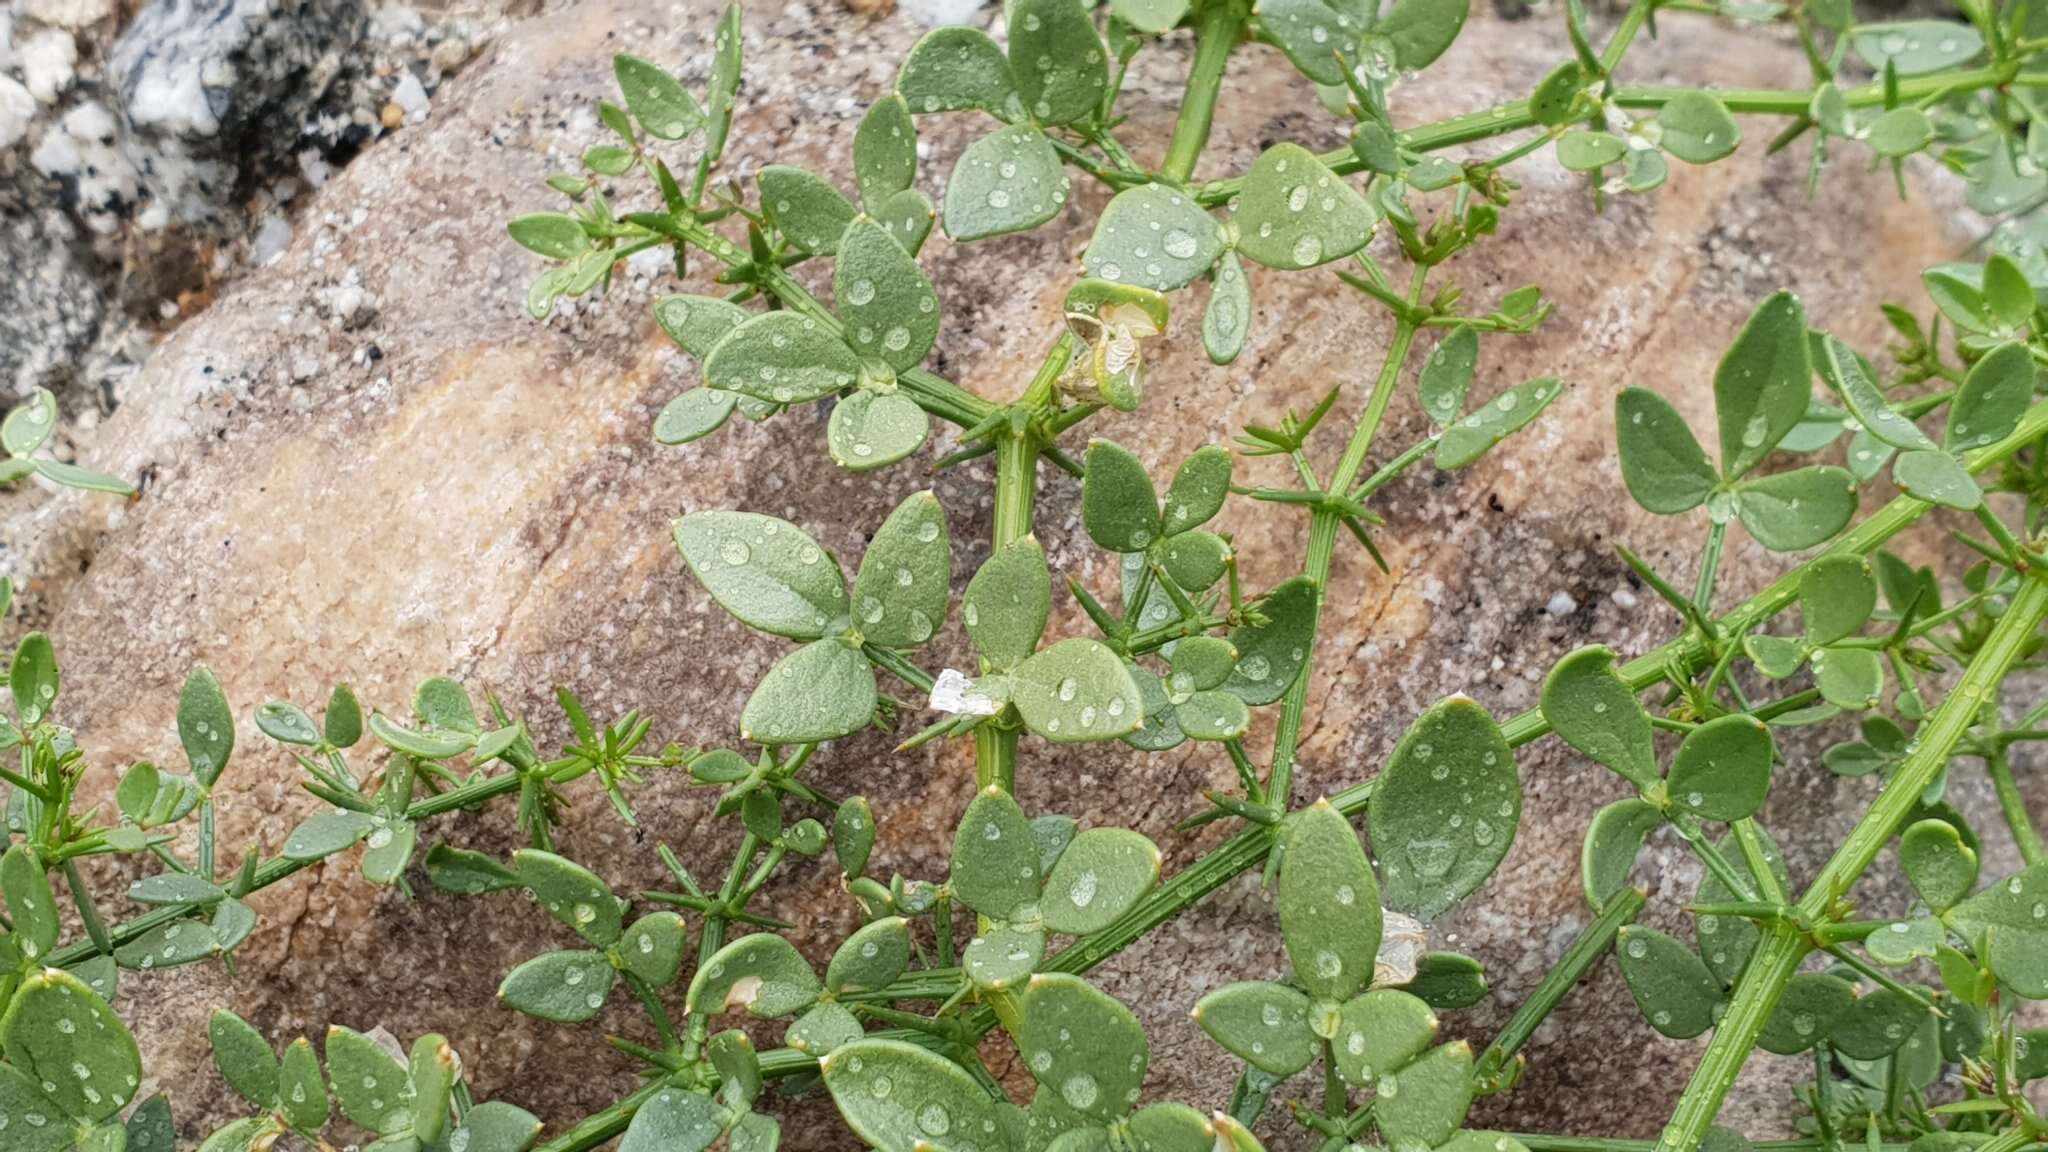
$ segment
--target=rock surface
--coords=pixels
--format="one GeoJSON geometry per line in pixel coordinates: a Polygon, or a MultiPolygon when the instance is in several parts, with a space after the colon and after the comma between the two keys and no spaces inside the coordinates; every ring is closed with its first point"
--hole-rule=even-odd
{"type": "MultiPolygon", "coordinates": [[[[144,483],[139,504],[43,493],[9,502],[4,535],[27,575],[23,622],[55,633],[67,676],[62,712],[100,765],[175,756],[176,687],[195,661],[213,666],[242,714],[273,695],[313,704],[345,678],[371,703],[401,711],[415,681],[442,672],[495,691],[552,747],[566,734],[548,690],[571,683],[598,714],[642,708],[658,741],[729,745],[745,695],[784,645],[743,632],[687,576],[668,538],[668,520],[693,508],[736,507],[787,516],[851,561],[888,508],[928,479],[916,463],[851,480],[823,462],[824,412],[803,411],[674,451],[651,442],[652,415],[696,375],[651,321],[662,270],[635,265],[610,297],[537,326],[520,309],[535,264],[504,237],[503,221],[549,203],[540,181],[598,139],[594,101],[611,93],[609,55],[627,44],[700,86],[709,69],[712,3],[593,1],[522,25],[444,92],[426,129],[370,151],[321,190],[277,265],[248,278],[165,343],[89,446],[91,461],[144,483]]],[[[1540,157],[1512,171],[1526,185],[1496,239],[1445,273],[1483,305],[1521,282],[1543,283],[1559,309],[1538,335],[1488,342],[1474,396],[1552,371],[1572,383],[1547,418],[1465,473],[1417,472],[1379,497],[1390,576],[1353,551],[1340,555],[1296,799],[1369,778],[1422,706],[1463,690],[1502,716],[1530,707],[1552,661],[1588,641],[1636,654],[1672,633],[1674,617],[1630,580],[1613,547],[1624,543],[1685,580],[1704,524],[1649,518],[1625,498],[1612,458],[1611,397],[1627,383],[1655,386],[1707,429],[1713,361],[1757,298],[1796,287],[1817,322],[1872,351],[1884,340],[1877,303],[1917,297],[1916,271],[1960,246],[1939,192],[1899,204],[1885,176],[1840,164],[1809,201],[1800,155],[1765,162],[1761,125],[1735,158],[1593,215],[1580,184],[1540,157]]],[[[450,1035],[483,1095],[519,1101],[558,1127],[632,1089],[635,1076],[595,1035],[527,1021],[492,1001],[503,972],[567,935],[514,898],[401,900],[334,862],[270,890],[236,978],[207,966],[126,981],[123,1006],[190,1137],[231,1108],[202,1042],[208,1009],[230,1002],[278,1040],[335,1024],[450,1035]]],[[[1324,275],[1256,273],[1256,332],[1237,365],[1215,370],[1201,356],[1193,297],[1154,356],[1145,415],[1102,425],[1163,473],[1194,447],[1343,387],[1346,418],[1364,402],[1388,326],[1324,275]]],[[[1528,799],[1518,842],[1494,882],[1438,928],[1438,942],[1482,957],[1496,993],[1448,1028],[1488,1037],[1587,919],[1576,874],[1580,834],[1618,784],[1545,741],[1520,755],[1528,799]]],[[[908,21],[793,5],[756,10],[729,174],[744,178],[772,158],[843,174],[856,120],[919,31],[908,21]]],[[[1659,1128],[1700,1047],[1655,1039],[1606,965],[1536,1037],[1523,1089],[1479,1108],[1474,1122],[1542,1131],[1646,1137],[1659,1128]]],[[[1150,1096],[1220,1105],[1235,1070],[1185,1014],[1214,985],[1282,971],[1269,900],[1246,876],[1099,971],[1101,981],[1139,1009],[1154,1046],[1150,1096]]],[[[1037,234],[959,247],[935,237],[926,254],[948,318],[934,368],[992,397],[1020,390],[1057,323],[1057,305],[1104,196],[1090,187],[1037,234]]],[[[1210,750],[1155,757],[1055,750],[1027,740],[1019,787],[1027,808],[1144,829],[1180,868],[1218,837],[1171,832],[1232,769],[1210,750]]],[[[820,754],[809,777],[828,793],[866,792],[884,818],[877,868],[936,878],[973,774],[962,748],[892,754],[887,740],[862,737],[820,754]]],[[[563,841],[625,891],[663,884],[653,841],[708,863],[730,848],[730,829],[708,822],[708,796],[664,777],[640,793],[644,830],[627,831],[584,789],[563,841]]],[[[1458,47],[1398,100],[1404,123],[1436,118],[1523,94],[1569,49],[1557,27],[1476,17],[1458,47]]],[[[1204,176],[1239,171],[1274,140],[1338,143],[1306,86],[1268,49],[1234,57],[1204,176]]],[[[1674,17],[1629,60],[1630,78],[1766,86],[1800,73],[1796,48],[1674,17]]],[[[1809,875],[1875,786],[1829,776],[1801,741],[1767,813],[1798,877],[1809,875]]],[[[296,789],[289,759],[248,731],[226,781],[223,843],[273,851],[316,803],[296,789]]],[[[1156,162],[1189,52],[1182,36],[1139,59],[1127,137],[1156,162]]],[[[1077,484],[1057,474],[1043,484],[1040,530],[1058,567],[1106,589],[1115,570],[1078,529],[1077,484]]],[[[1293,571],[1304,534],[1298,517],[1236,505],[1224,513],[1259,588],[1293,571]]],[[[820,864],[773,886],[764,906],[803,920],[814,952],[848,931],[852,912],[820,864]]],[[[985,555],[991,472],[978,464],[938,475],[963,579],[985,555]]],[[[1727,1114],[1759,1137],[1783,1130],[1802,1062],[1759,1056],[1727,1114]]],[[[1660,840],[1645,871],[1656,923],[1672,927],[1695,871],[1660,840]]],[[[428,836],[499,852],[516,845],[506,807],[437,823],[428,836]]],[[[965,116],[923,120],[928,189],[981,127],[965,116]]],[[[791,1148],[845,1148],[850,1141],[816,1098],[789,1107],[791,1148]]],[[[1738,540],[1726,561],[1728,596],[1753,590],[1786,566],[1738,540]]],[[[1396,398],[1375,461],[1427,432],[1411,393],[1396,398]]],[[[1981,813],[1986,791],[1965,771],[1955,790],[1981,813]]],[[[1080,632],[1079,612],[1061,596],[1055,629],[1080,632]]],[[[615,1006],[603,1024],[638,1036],[641,1025],[615,1006]]]]}

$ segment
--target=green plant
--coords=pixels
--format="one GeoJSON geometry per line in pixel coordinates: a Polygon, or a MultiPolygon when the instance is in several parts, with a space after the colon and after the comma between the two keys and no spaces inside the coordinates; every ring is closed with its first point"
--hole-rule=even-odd
{"type": "MultiPolygon", "coordinates": [[[[645,746],[652,721],[630,712],[601,728],[561,689],[574,743],[547,759],[512,712],[440,677],[421,684],[407,716],[371,712],[337,687],[320,720],[282,700],[254,712],[328,808],[299,824],[276,856],[217,862],[213,796],[235,747],[235,715],[204,668],[187,680],[176,724],[190,772],[131,765],[111,816],[75,808],[83,756],[51,711],[60,681],[47,637],[24,638],[10,672],[16,711],[0,742],[18,750],[0,878],[10,917],[0,949],[0,1134],[27,1152],[165,1147],[171,1116],[161,1096],[136,1105],[141,1060],[110,1002],[128,972],[231,957],[256,925],[247,895],[360,844],[364,878],[410,891],[419,839],[436,817],[514,794],[526,848],[508,862],[440,841],[419,862],[433,887],[462,898],[523,890],[576,941],[520,963],[499,990],[512,1009],[557,1022],[587,1021],[624,987],[646,1011],[645,1033],[607,1038],[649,1078],[642,1090],[548,1137],[544,1152],[772,1150],[781,1137],[768,1095],[823,1087],[857,1137],[886,1152],[1257,1149],[1252,1132],[1291,1076],[1319,1065],[1323,1091],[1271,1122],[1330,1152],[1374,1139],[1400,1150],[1618,1152],[1634,1142],[1468,1130],[1472,1101],[1514,1089],[1538,1026],[1610,950],[1653,1030],[1711,1039],[1658,1149],[1746,1148],[1716,1113],[1753,1049],[1812,1055],[1799,1150],[1897,1141],[2018,1152],[2048,1129],[2025,1092],[2048,1068],[2016,1002],[2048,996],[2048,854],[2014,783],[2009,749],[2048,737],[2041,704],[2008,723],[2003,686],[2040,648],[2048,406],[2036,400],[2048,265],[2039,243],[2046,9],[1964,4],[1961,22],[1858,23],[1843,0],[1789,6],[1637,0],[1598,49],[1576,2],[1562,13],[1574,50],[1525,101],[1397,131],[1389,81],[1434,62],[1463,26],[1465,1],[1112,0],[1104,16],[1073,0],[1011,0],[1007,49],[975,29],[943,28],[922,40],[854,136],[855,196],[797,167],[764,167],[757,196],[714,182],[742,73],[740,12],[726,12],[702,101],[652,62],[618,56],[623,103],[599,109],[615,138],[548,182],[572,207],[513,220],[512,238],[556,262],[533,283],[531,311],[599,288],[624,256],[658,248],[712,266],[730,294],[664,297],[655,316],[705,376],[661,413],[655,436],[674,444],[829,398],[828,453],[853,471],[905,460],[946,420],[965,445],[933,468],[994,456],[994,539],[959,601],[976,668],[930,670],[917,661],[953,609],[951,526],[930,492],[910,494],[875,532],[853,575],[795,524],[745,511],[694,512],[673,526],[681,556],[706,591],[744,624],[796,642],[753,691],[738,732],[756,751],[645,746]],[[2007,216],[1985,261],[1929,270],[1932,322],[1895,307],[1894,383],[1782,294],[1763,301],[1714,374],[1718,466],[1667,401],[1636,388],[1616,400],[1620,476],[1650,512],[1709,511],[1692,594],[1629,554],[1624,558],[1684,623],[1678,636],[1628,661],[1589,647],[1556,663],[1536,710],[1501,721],[1462,696],[1425,710],[1376,776],[1303,806],[1292,782],[1333,553],[1346,534],[1377,560],[1375,495],[1410,468],[1460,469],[1539,416],[1564,385],[1544,376],[1477,402],[1468,396],[1484,340],[1534,330],[1550,308],[1533,286],[1477,311],[1447,275],[1516,205],[1508,165],[1545,148],[1605,197],[1640,193],[1736,149],[1743,115],[1788,118],[1777,145],[1811,134],[1814,176],[1839,148],[1893,164],[1925,151],[1965,177],[1974,204],[2007,216]],[[1225,364],[1252,338],[1248,262],[1286,273],[1324,267],[1395,322],[1380,370],[1333,465],[1319,436],[1340,396],[1238,437],[1241,455],[1286,457],[1300,487],[1239,485],[1227,449],[1194,452],[1160,492],[1138,456],[1102,438],[1069,452],[1062,439],[1101,409],[1144,405],[1144,342],[1166,332],[1170,296],[1205,278],[1204,349],[1225,364]],[[1483,888],[1517,833],[1522,796],[1514,749],[1552,733],[1627,787],[1587,828],[1579,870],[1594,917],[1488,1047],[1437,1042],[1438,1016],[1488,993],[1472,958],[1427,949],[1427,923],[1483,888]],[[1142,1099],[1150,1048],[1131,1013],[1082,976],[1236,875],[1266,868],[1292,978],[1216,988],[1193,1011],[1245,1070],[1220,1110],[1142,1099]],[[1038,226],[1072,194],[1070,170],[1113,189],[1034,379],[999,403],[922,369],[944,313],[917,257],[937,218],[955,243],[1038,226]],[[1241,778],[1187,822],[1239,825],[1215,851],[1162,882],[1158,848],[1138,833],[1024,811],[1011,794],[1034,741],[1216,746],[1241,778]],[[972,743],[979,791],[959,820],[945,879],[871,873],[877,818],[864,798],[821,795],[801,773],[829,742],[868,727],[972,743]],[[623,896],[555,840],[566,791],[587,778],[628,825],[643,777],[679,770],[744,830],[722,877],[703,883],[664,845],[674,887],[623,896]],[[1238,178],[1194,182],[1229,56],[1250,38],[1275,46],[1353,126],[1351,149],[1322,157],[1281,142],[1238,178]],[[1807,88],[1749,91],[1623,86],[1614,71],[1659,11],[1793,26],[1814,70],[1807,88]],[[1856,723],[1823,766],[1888,782],[1800,895],[1758,814],[1782,762],[1775,730],[1856,723]],[[1053,576],[1032,531],[1041,463],[1082,476],[1082,526],[1119,564],[1115,604],[1067,581],[1095,634],[1048,638],[1053,576]],[[864,920],[819,973],[754,901],[780,868],[828,850],[864,920]],[[1197,46],[1177,124],[1157,171],[1139,166],[1118,134],[1123,76],[1152,35],[1187,23],[1197,46]],[[1300,576],[1247,592],[1231,537],[1213,526],[1230,497],[1301,509],[1311,529],[1300,576]],[[1634,924],[1648,897],[1628,881],[1647,836],[1666,826],[1702,864],[1692,944],[1634,924]],[[1944,795],[1949,773],[1982,763],[2027,869],[1980,879],[1978,833],[1944,795]],[[1884,545],[1936,507],[1976,521],[1959,597],[1884,545]],[[917,186],[916,117],[972,110],[997,124],[958,159],[939,208],[917,186]],[[1730,523],[1774,551],[1820,550],[1743,603],[1717,604],[1718,565],[1730,523]],[[146,853],[165,867],[127,890],[147,911],[110,924],[79,873],[81,857],[146,853]],[[1416,377],[1433,435],[1390,454],[1375,441],[1424,330],[1439,334],[1416,377]],[[1852,886],[1890,843],[1920,903],[1903,919],[1858,917],[1852,886]],[[991,1031],[1006,1032],[1037,1087],[1020,1103],[981,1061],[991,1031]],[[653,181],[658,207],[616,212],[610,183],[637,172],[653,181]],[[760,1053],[733,1018],[790,1019],[783,1046],[760,1053]],[[1902,493],[1859,521],[1862,489],[1890,462],[1902,493]],[[695,138],[700,154],[684,186],[657,143],[695,138]],[[1264,762],[1244,742],[1255,709],[1278,709],[1264,762]],[[831,309],[790,269],[831,259],[831,309]],[[1503,152],[1458,163],[1438,151],[1518,134],[1503,152]],[[62,944],[54,877],[60,873],[81,937],[62,944]],[[1844,88],[1852,55],[1880,79],[1844,88]],[[1366,248],[1387,234],[1406,274],[1366,248]],[[1834,450],[1848,465],[1781,463],[1834,450]],[[1938,443],[1920,424],[1947,409],[1938,443]]],[[[523,1152],[539,1134],[530,1114],[473,1099],[445,1040],[423,1036],[409,1054],[343,1027],[284,1051],[225,1011],[211,1028],[220,1072],[257,1113],[210,1135],[207,1152],[325,1139],[333,1102],[385,1152],[523,1152]]]]}

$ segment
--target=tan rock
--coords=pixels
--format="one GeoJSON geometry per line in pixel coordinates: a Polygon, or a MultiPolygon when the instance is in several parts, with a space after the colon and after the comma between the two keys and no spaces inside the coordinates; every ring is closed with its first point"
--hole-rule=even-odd
{"type": "MultiPolygon", "coordinates": [[[[610,53],[626,46],[703,81],[715,6],[590,0],[515,28],[438,93],[432,122],[370,150],[318,192],[286,257],[230,289],[163,345],[82,456],[144,483],[136,506],[65,495],[11,501],[4,532],[28,577],[24,619],[56,634],[67,677],[62,709],[102,771],[135,758],[177,759],[171,721],[178,684],[195,661],[212,665],[243,714],[272,695],[312,704],[345,678],[372,704],[401,711],[415,681],[442,672],[496,692],[552,747],[566,734],[549,689],[571,683],[599,714],[643,708],[659,742],[730,744],[744,697],[783,645],[742,631],[689,578],[669,541],[668,520],[691,509],[732,506],[790,517],[850,560],[890,506],[930,482],[952,512],[962,581],[985,554],[991,473],[983,462],[929,478],[915,464],[851,479],[824,462],[822,408],[731,429],[684,451],[658,448],[648,431],[659,407],[696,375],[653,324],[648,301],[669,282],[631,266],[611,297],[540,326],[520,311],[536,263],[504,237],[506,219],[550,204],[541,180],[597,140],[594,101],[611,93],[610,53]],[[327,322],[321,301],[346,279],[381,302],[373,322],[351,332],[327,322]]],[[[1340,554],[1297,800],[1369,777],[1425,704],[1465,690],[1502,716],[1531,706],[1550,663],[1587,641],[1638,653],[1674,631],[1674,617],[1631,583],[1613,548],[1624,543],[1684,580],[1705,523],[1649,518],[1624,496],[1612,455],[1611,398],[1626,383],[1655,386],[1706,430],[1713,362],[1756,299],[1781,286],[1801,290],[1814,320],[1871,351],[1882,344],[1879,301],[1918,298],[1916,270],[1957,250],[1940,198],[1898,203],[1886,176],[1843,162],[1809,201],[1800,153],[1765,163],[1761,124],[1737,157],[1595,215],[1582,186],[1541,156],[1512,170],[1526,185],[1495,239],[1445,272],[1482,306],[1521,282],[1543,283],[1559,308],[1538,335],[1487,340],[1476,396],[1553,371],[1572,384],[1547,417],[1474,468],[1446,477],[1423,467],[1379,497],[1390,576],[1353,549],[1340,554]]],[[[277,1039],[335,1024],[450,1035],[482,1096],[513,1099],[560,1126],[632,1089],[636,1075],[597,1035],[524,1020],[492,1000],[509,967],[570,937],[519,900],[383,893],[337,862],[268,890],[236,978],[213,965],[124,980],[123,1007],[190,1137],[231,1110],[203,1043],[208,1009],[229,1002],[277,1039]]],[[[1348,425],[1375,373],[1389,325],[1325,274],[1255,273],[1255,336],[1237,365],[1215,370],[1200,354],[1194,291],[1153,359],[1145,414],[1101,423],[1163,474],[1191,449],[1344,386],[1338,414],[1348,425]]],[[[1528,803],[1520,838],[1496,881],[1437,929],[1439,942],[1485,960],[1495,995],[1447,1022],[1451,1034],[1489,1037],[1584,922],[1576,853],[1587,818],[1622,788],[1548,741],[1521,754],[1528,803]]],[[[902,19],[851,19],[836,5],[761,6],[748,28],[749,80],[725,174],[745,178],[771,158],[845,173],[855,122],[919,31],[902,19]]],[[[1522,1090],[1476,1110],[1475,1124],[1639,1137],[1656,1133],[1700,1046],[1655,1040],[1606,966],[1537,1037],[1522,1090]]],[[[1186,1017],[1193,999],[1220,983],[1282,972],[1268,898],[1243,877],[1101,971],[1104,986],[1135,1005],[1153,1037],[1152,1096],[1220,1106],[1236,1068],[1186,1017]]],[[[1087,187],[1056,222],[1029,236],[926,251],[949,319],[933,366],[992,398],[1018,392],[1058,325],[1057,306],[1104,194],[1087,187]]],[[[1027,807],[1140,827],[1181,867],[1219,837],[1171,831],[1232,769],[1212,750],[1161,757],[1055,750],[1027,740],[1019,787],[1027,807]]],[[[877,867],[937,878],[973,773],[962,748],[893,754],[886,739],[862,737],[821,753],[809,775],[824,791],[872,795],[883,821],[877,867]]],[[[622,830],[593,790],[580,787],[562,842],[626,892],[663,884],[657,839],[708,871],[733,842],[703,793],[663,777],[637,795],[644,829],[622,830]]],[[[1397,99],[1405,123],[1521,96],[1568,50],[1555,19],[1510,24],[1477,15],[1459,47],[1397,99]]],[[[1247,48],[1233,60],[1205,176],[1240,171],[1271,141],[1342,142],[1304,84],[1269,49],[1247,48]]],[[[1626,66],[1628,78],[1774,86],[1804,74],[1795,47],[1672,14],[1626,66]]],[[[290,759],[247,730],[224,793],[223,845],[273,851],[317,803],[296,789],[290,759]]],[[[1802,877],[1874,789],[1827,775],[1802,740],[1768,815],[1802,877]]],[[[795,869],[764,896],[820,957],[855,921],[823,865],[795,869]]],[[[1126,138],[1156,162],[1189,53],[1184,34],[1138,62],[1126,138]]],[[[1256,588],[1296,570],[1303,518],[1241,503],[1226,511],[1256,588]]],[[[1106,589],[1115,569],[1079,532],[1076,483],[1057,474],[1044,481],[1041,531],[1058,566],[1106,589]]],[[[1727,1114],[1759,1136],[1783,1131],[1801,1063],[1760,1056],[1727,1114]]],[[[500,852],[516,846],[509,808],[437,821],[426,836],[500,852]]],[[[1694,872],[1661,840],[1652,852],[1653,923],[1674,925],[1694,872]]],[[[984,125],[958,115],[924,120],[928,189],[984,125]]],[[[791,1148],[847,1148],[851,1141],[816,1097],[788,1106],[791,1148]]],[[[1786,566],[1738,541],[1726,566],[1731,599],[1786,566]]],[[[1396,398],[1375,463],[1427,431],[1411,393],[1396,398]]],[[[1967,769],[1955,787],[1980,812],[1987,792],[1967,769]]],[[[616,1007],[601,1023],[638,1037],[643,1025],[616,1007]]],[[[1080,631],[1080,615],[1063,595],[1056,627],[1080,631]]]]}

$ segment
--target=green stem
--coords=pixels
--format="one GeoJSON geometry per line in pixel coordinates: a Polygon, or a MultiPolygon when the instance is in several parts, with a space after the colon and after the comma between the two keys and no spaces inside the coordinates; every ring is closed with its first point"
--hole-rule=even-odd
{"type": "Polygon", "coordinates": [[[1177,119],[1160,172],[1161,177],[1175,183],[1184,183],[1190,178],[1209,136],[1227,60],[1241,33],[1245,15],[1241,0],[1209,0],[1202,10],[1197,23],[1197,46],[1177,119]]]}
{"type": "Polygon", "coordinates": [[[1644,906],[1647,894],[1641,888],[1623,888],[1582,931],[1477,1061],[1473,1076],[1482,1084],[1498,1081],[1512,1061],[1552,1011],[1606,953],[1621,928],[1634,922],[1644,906]]]}
{"type": "Polygon", "coordinates": [[[2035,827],[2012,772],[2006,745],[2002,742],[1985,756],[1985,769],[1992,781],[2001,809],[2023,861],[2030,867],[2039,865],[2048,859],[2041,834],[2035,827]]]}
{"type": "MultiPolygon", "coordinates": [[[[1798,907],[1811,922],[1826,918],[1916,807],[1920,796],[1974,722],[1984,698],[1993,691],[2020,656],[2048,612],[2048,582],[2029,577],[1969,665],[1958,685],[1917,734],[1918,745],[1820,872],[1798,907]]],[[[1812,940],[1793,925],[1780,921],[1762,926],[1763,935],[1704,1054],[1659,1141],[1659,1152],[1693,1152],[1704,1138],[1788,982],[1812,947],[1812,940]]]]}

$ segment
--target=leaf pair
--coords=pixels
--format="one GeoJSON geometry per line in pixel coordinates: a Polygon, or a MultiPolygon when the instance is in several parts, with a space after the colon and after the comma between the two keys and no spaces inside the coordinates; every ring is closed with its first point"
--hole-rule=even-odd
{"type": "Polygon", "coordinates": [[[507,975],[497,992],[501,999],[521,1013],[555,1022],[574,1023],[594,1018],[602,1010],[621,975],[657,991],[673,982],[679,972],[687,933],[682,919],[673,912],[652,912],[627,925],[623,919],[628,907],[598,876],[572,861],[552,853],[528,849],[514,854],[511,875],[554,917],[594,947],[544,953],[520,964],[507,975]]]}
{"type": "Polygon", "coordinates": [[[1137,832],[1113,828],[1092,828],[1073,834],[1071,821],[1050,817],[1029,820],[1013,798],[993,785],[972,800],[957,827],[953,841],[949,887],[955,898],[988,919],[987,925],[965,951],[964,964],[976,987],[996,991],[1018,986],[1034,973],[1043,957],[1047,932],[1082,937],[1105,929],[1131,909],[1158,881],[1161,857],[1156,845],[1137,832]]]}
{"type": "Polygon", "coordinates": [[[1345,85],[1349,68],[1363,60],[1384,61],[1386,70],[1415,71],[1427,67],[1446,51],[1462,29],[1469,10],[1468,0],[1403,0],[1381,20],[1376,6],[1352,0],[1262,0],[1253,7],[1257,34],[1280,49],[1299,71],[1322,86],[1345,85]]]}
{"type": "MultiPolygon", "coordinates": [[[[769,932],[751,934],[728,943],[704,962],[691,981],[685,1000],[686,1012],[709,1016],[739,1010],[756,1019],[796,1017],[785,1036],[788,1046],[821,1058],[863,1037],[862,1022],[837,999],[841,994],[883,988],[898,978],[907,966],[913,947],[904,918],[886,915],[871,922],[842,942],[831,961],[822,984],[806,959],[784,938],[769,932]]],[[[754,1099],[751,1090],[742,1098],[726,1098],[728,1107],[741,1110],[754,1099]]],[[[758,1090],[757,1072],[750,1079],[758,1090]]]]}
{"type": "Polygon", "coordinates": [[[848,735],[869,724],[878,701],[873,670],[859,646],[864,643],[891,650],[914,648],[929,641],[944,621],[950,596],[951,547],[943,510],[929,490],[908,497],[874,534],[849,596],[837,560],[796,527],[773,517],[728,510],[691,513],[674,523],[674,536],[685,561],[709,593],[739,621],[758,630],[806,642],[804,646],[780,659],[755,690],[742,713],[742,737],[766,745],[819,742],[848,735]]]}
{"type": "Polygon", "coordinates": [[[1783,292],[1766,299],[1751,316],[1717,368],[1714,384],[1722,463],[1718,475],[1676,409],[1655,393],[1639,388],[1626,389],[1616,400],[1617,437],[1625,486],[1640,505],[1654,513],[1671,516],[1707,503],[1718,521],[1738,517],[1760,544],[1777,552],[1813,547],[1840,532],[1858,508],[1853,476],[1834,466],[1812,466],[1756,478],[1747,476],[1805,418],[1811,394],[1812,365],[1803,310],[1795,296],[1783,292]]]}
{"type": "Polygon", "coordinates": [[[1826,701],[1840,708],[1862,711],[1878,704],[1886,680],[1880,650],[1855,643],[1856,636],[1876,610],[1878,587],[1871,564],[1860,556],[1831,556],[1816,561],[1801,572],[1799,594],[1805,628],[1801,640],[1755,633],[1744,638],[1744,648],[1760,671],[1774,680],[1790,676],[1803,664],[1812,668],[1816,686],[1826,701]]]}
{"type": "MultiPolygon", "coordinates": [[[[1839,394],[1867,436],[1860,435],[1850,454],[1866,473],[1873,473],[1896,451],[1892,477],[1906,492],[1930,502],[1971,511],[1982,504],[1982,494],[1963,457],[1968,451],[2000,441],[2013,432],[2032,398],[2036,373],[2024,343],[2000,343],[1986,352],[1971,369],[1953,398],[1944,439],[1939,445],[1890,405],[1872,381],[1868,362],[1831,335],[1818,335],[1815,344],[1816,361],[1824,378],[1839,394]]],[[[2033,290],[2020,282],[2030,304],[2033,290]]]]}
{"type": "MultiPolygon", "coordinates": [[[[1635,127],[1626,138],[1601,130],[1575,129],[1561,134],[1555,146],[1559,164],[1571,171],[1591,171],[1616,164],[1625,165],[1619,187],[1632,192],[1646,192],[1662,185],[1669,175],[1665,154],[1691,165],[1715,163],[1733,153],[1741,141],[1741,130],[1723,102],[1710,92],[1682,92],[1664,103],[1650,120],[1635,127]]],[[[1532,108],[1542,106],[1542,116],[1553,117],[1576,102],[1581,72],[1560,70],[1552,74],[1532,99],[1532,108]]],[[[1569,123],[1569,114],[1554,123],[1569,123]]]]}
{"type": "Polygon", "coordinates": [[[54,394],[45,388],[37,388],[28,401],[10,411],[0,423],[0,448],[5,450],[7,458],[0,461],[0,484],[6,484],[36,473],[55,483],[68,487],[127,496],[135,495],[135,488],[123,480],[72,464],[48,458],[36,458],[35,454],[49,442],[56,430],[58,407],[54,394]]]}
{"type": "Polygon", "coordinates": [[[960,242],[1031,229],[1052,218],[1065,201],[1071,185],[1046,129],[1095,117],[1108,93],[1108,60],[1087,9],[1077,0],[1016,0],[1008,6],[1009,54],[978,29],[956,26],[937,29],[919,41],[904,60],[897,77],[897,90],[915,114],[980,109],[1011,123],[970,145],[957,161],[947,185],[942,214],[947,233],[960,242]]]}

